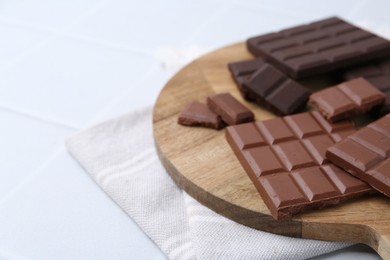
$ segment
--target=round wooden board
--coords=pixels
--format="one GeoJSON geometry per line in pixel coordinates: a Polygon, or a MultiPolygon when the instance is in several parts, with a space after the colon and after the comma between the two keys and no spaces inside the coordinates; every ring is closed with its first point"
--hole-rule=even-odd
{"type": "MultiPolygon", "coordinates": [[[[229,92],[254,112],[258,121],[274,117],[274,115],[254,104],[245,101],[240,95],[227,67],[227,63],[253,58],[247,51],[244,43],[238,43],[215,51],[196,60],[177,73],[166,85],[160,94],[154,108],[153,117],[153,123],[155,142],[160,158],[166,169],[177,185],[204,205],[220,214],[225,216],[237,222],[256,229],[289,236],[325,240],[339,240],[364,243],[370,246],[375,250],[385,259],[390,259],[390,199],[380,195],[361,198],[336,206],[297,215],[292,221],[278,221],[274,220],[258,193],[233,153],[225,139],[224,130],[217,131],[212,129],[182,126],[177,124],[178,115],[185,105],[194,100],[205,101],[207,96],[214,93],[229,92]]],[[[314,85],[322,85],[314,81],[314,85]]]]}

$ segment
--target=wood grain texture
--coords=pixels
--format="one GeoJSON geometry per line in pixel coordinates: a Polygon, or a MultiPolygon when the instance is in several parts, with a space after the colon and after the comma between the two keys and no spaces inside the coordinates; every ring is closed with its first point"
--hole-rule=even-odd
{"type": "MultiPolygon", "coordinates": [[[[238,43],[215,51],[200,58],[185,67],[168,82],[160,94],[154,108],[153,117],[153,123],[155,142],[161,161],[177,185],[207,207],[237,222],[256,229],[289,236],[325,240],[339,240],[364,243],[376,250],[383,259],[390,259],[390,199],[380,195],[361,198],[333,207],[300,214],[290,221],[277,221],[273,219],[264,203],[227,143],[224,130],[217,131],[212,129],[188,127],[182,126],[177,124],[178,115],[185,105],[194,100],[205,101],[207,96],[214,93],[229,92],[254,112],[257,120],[265,120],[275,116],[255,104],[244,101],[231,77],[227,67],[227,63],[253,58],[246,50],[244,43],[238,43]]],[[[311,83],[319,86],[324,83],[315,81],[311,83]]]]}

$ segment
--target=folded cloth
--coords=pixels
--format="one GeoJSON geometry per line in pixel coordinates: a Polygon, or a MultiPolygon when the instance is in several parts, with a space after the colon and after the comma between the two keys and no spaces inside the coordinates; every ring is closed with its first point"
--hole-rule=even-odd
{"type": "Polygon", "coordinates": [[[152,131],[152,109],[148,107],[106,122],[86,130],[68,139],[66,143],[69,150],[74,157],[85,169],[96,182],[144,231],[170,259],[304,259],[330,252],[351,245],[344,242],[330,242],[292,238],[260,231],[241,225],[222,216],[202,205],[176,186],[160,162],[155,149],[152,131]]]}

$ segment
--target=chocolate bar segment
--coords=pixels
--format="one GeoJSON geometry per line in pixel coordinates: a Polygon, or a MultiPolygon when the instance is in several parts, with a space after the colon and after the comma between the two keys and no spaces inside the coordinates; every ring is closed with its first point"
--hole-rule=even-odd
{"type": "Polygon", "coordinates": [[[363,180],[377,190],[390,197],[390,114],[389,114],[359,130],[344,140],[328,148],[326,155],[327,158],[353,175],[363,180]]]}
{"type": "Polygon", "coordinates": [[[229,125],[242,124],[240,123],[250,122],[254,120],[254,116],[253,112],[248,109],[230,94],[228,93],[221,93],[209,96],[208,95],[207,101],[208,107],[215,113],[221,116],[222,120],[229,125]]]}
{"type": "Polygon", "coordinates": [[[360,77],[364,77],[367,80],[378,89],[386,95],[386,99],[383,105],[374,109],[370,113],[378,117],[379,117],[390,112],[390,59],[382,61],[378,62],[372,62],[368,64],[348,69],[343,73],[343,77],[345,80],[349,80],[360,77]]]}
{"type": "Polygon", "coordinates": [[[229,68],[244,98],[253,101],[279,115],[288,115],[300,111],[305,107],[310,94],[308,90],[299,83],[289,78],[276,68],[270,64],[259,58],[255,60],[243,61],[229,64],[229,68]]]}
{"type": "Polygon", "coordinates": [[[341,19],[334,17],[309,24],[295,27],[277,32],[251,38],[247,40],[247,47],[250,52],[256,56],[265,56],[267,60],[276,66],[289,76],[297,79],[327,72],[358,63],[379,58],[390,55],[390,42],[378,36],[352,25],[341,19]]]}
{"type": "Polygon", "coordinates": [[[227,140],[246,172],[254,184],[275,219],[290,219],[294,214],[315,208],[320,208],[330,205],[371,192],[373,191],[368,185],[332,164],[325,157],[326,149],[336,142],[335,135],[341,134],[347,131],[354,131],[354,125],[349,121],[344,121],[333,124],[324,119],[318,112],[314,111],[257,122],[233,126],[229,126],[226,131],[227,140]]]}
{"type": "Polygon", "coordinates": [[[191,126],[200,126],[217,129],[221,129],[224,125],[224,124],[219,116],[209,109],[207,105],[197,101],[193,101],[184,108],[180,114],[178,118],[178,123],[182,125],[191,126]]]}
{"type": "Polygon", "coordinates": [[[241,94],[245,99],[250,100],[255,100],[254,97],[253,99],[243,85],[243,82],[248,78],[257,70],[264,65],[265,61],[263,58],[255,58],[257,59],[247,60],[241,61],[228,64],[228,67],[234,80],[236,83],[241,94]]]}
{"type": "Polygon", "coordinates": [[[385,95],[369,82],[363,78],[357,78],[317,92],[310,96],[309,103],[313,104],[327,119],[333,122],[350,116],[364,113],[376,106],[383,104],[385,101],[385,95]]]}

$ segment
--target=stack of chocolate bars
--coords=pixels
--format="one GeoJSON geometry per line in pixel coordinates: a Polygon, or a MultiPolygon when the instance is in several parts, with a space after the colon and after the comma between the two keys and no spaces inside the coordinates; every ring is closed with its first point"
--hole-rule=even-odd
{"type": "MultiPolygon", "coordinates": [[[[294,214],[308,210],[333,205],[358,196],[379,192],[390,197],[390,95],[390,42],[338,18],[330,18],[321,21],[247,39],[247,48],[255,57],[249,60],[231,62],[228,67],[241,94],[247,101],[256,103],[280,116],[269,120],[253,122],[253,115],[240,106],[235,105],[237,109],[227,103],[218,105],[218,96],[223,96],[226,100],[226,93],[209,97],[207,103],[203,108],[214,117],[222,116],[222,121],[229,125],[226,130],[226,138],[242,166],[254,184],[274,218],[280,220],[290,219],[294,214]],[[338,81],[336,85],[311,93],[310,86],[300,84],[302,78],[330,74],[338,81]],[[370,114],[373,122],[357,130],[350,118],[363,114],[370,114]],[[236,115],[245,112],[247,120],[234,121],[224,116],[227,112],[236,115]],[[312,108],[311,112],[300,112],[306,109],[308,101],[312,108]]],[[[186,115],[196,116],[196,122],[201,121],[199,115],[188,107],[179,118],[179,123],[186,121],[186,115]]]]}

